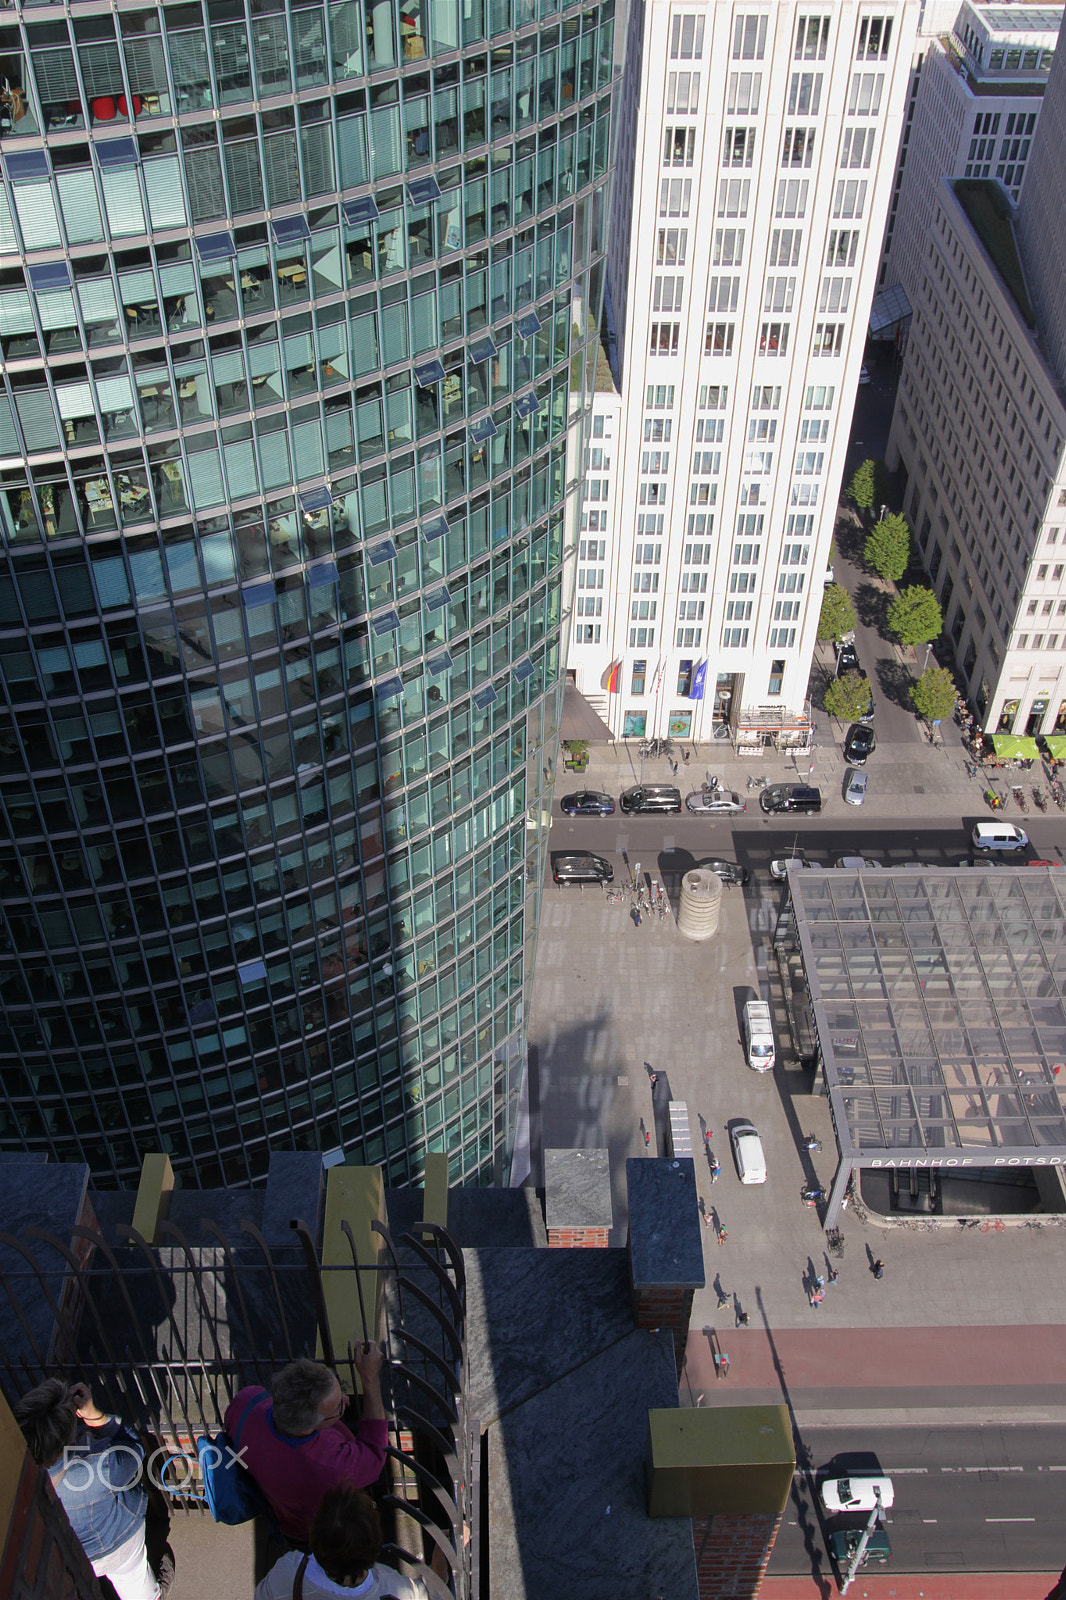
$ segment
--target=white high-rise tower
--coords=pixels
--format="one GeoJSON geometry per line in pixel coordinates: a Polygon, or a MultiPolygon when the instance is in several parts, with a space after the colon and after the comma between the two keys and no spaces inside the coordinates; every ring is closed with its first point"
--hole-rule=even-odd
{"type": "Polygon", "coordinates": [[[585,561],[580,562],[570,665],[581,689],[597,700],[616,735],[710,736],[712,722],[728,722],[739,747],[805,740],[808,679],[837,500],[894,167],[918,7],[862,4],[685,7],[654,0],[630,14],[608,271],[608,341],[622,402],[616,437],[587,468],[585,561]]]}

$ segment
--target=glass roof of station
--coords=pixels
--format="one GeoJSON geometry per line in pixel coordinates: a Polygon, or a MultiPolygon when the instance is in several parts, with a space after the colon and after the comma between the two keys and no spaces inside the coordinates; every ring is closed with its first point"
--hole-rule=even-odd
{"type": "Polygon", "coordinates": [[[925,868],[788,872],[797,928],[841,1154],[860,1163],[876,1156],[960,1158],[975,1166],[1041,1162],[1066,1153],[1066,871],[1032,867],[952,870],[925,868]]]}

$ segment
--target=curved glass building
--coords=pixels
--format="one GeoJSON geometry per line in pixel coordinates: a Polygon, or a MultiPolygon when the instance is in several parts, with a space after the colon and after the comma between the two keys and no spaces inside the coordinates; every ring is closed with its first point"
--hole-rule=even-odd
{"type": "Polygon", "coordinates": [[[0,861],[3,1058],[0,1146],[87,1160],[102,1180],[131,1181],[152,1148],[204,1185],[263,1177],[271,1148],[337,1148],[406,1182],[430,1149],[449,1152],[453,1181],[506,1179],[514,1133],[572,576],[572,499],[601,299],[613,53],[613,0],[565,6],[534,0],[211,0],[161,5],[17,2],[0,15],[0,861]]]}

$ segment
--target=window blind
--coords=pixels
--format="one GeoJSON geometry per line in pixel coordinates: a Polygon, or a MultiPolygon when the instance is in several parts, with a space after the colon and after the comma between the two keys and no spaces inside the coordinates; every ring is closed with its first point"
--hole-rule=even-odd
{"type": "Polygon", "coordinates": [[[55,174],[55,184],[58,192],[68,239],[72,243],[102,242],[104,234],[97,194],[92,171],[87,169],[83,171],[60,171],[55,174]]]}

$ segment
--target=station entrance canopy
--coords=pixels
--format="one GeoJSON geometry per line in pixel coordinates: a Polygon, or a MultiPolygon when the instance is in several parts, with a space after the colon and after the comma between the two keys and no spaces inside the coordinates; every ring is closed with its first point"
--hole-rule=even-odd
{"type": "Polygon", "coordinates": [[[915,867],[875,870],[788,871],[793,911],[840,1157],[825,1225],[832,1226],[854,1168],[929,1166],[956,1170],[1066,1164],[1066,869],[1006,867],[989,870],[915,867]]]}

